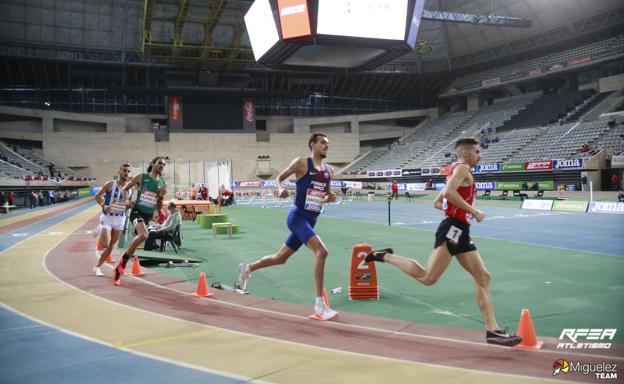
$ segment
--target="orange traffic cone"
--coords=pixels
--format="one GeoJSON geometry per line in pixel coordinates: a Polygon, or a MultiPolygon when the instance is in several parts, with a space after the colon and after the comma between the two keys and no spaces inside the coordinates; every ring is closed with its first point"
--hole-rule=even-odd
{"type": "Polygon", "coordinates": [[[531,349],[540,349],[543,345],[543,341],[538,341],[536,335],[533,323],[531,317],[529,309],[522,309],[521,315],[517,334],[523,338],[523,342],[514,347],[520,348],[531,349]]]}
{"type": "Polygon", "coordinates": [[[115,261],[112,257],[112,253],[111,255],[110,252],[106,260],[105,259],[105,263],[111,264],[115,263],[116,259],[115,261]]]}
{"type": "Polygon", "coordinates": [[[214,295],[213,293],[209,292],[209,290],[206,278],[205,272],[201,272],[200,275],[197,286],[196,291],[196,292],[192,294],[198,297],[209,297],[214,295]]]}
{"type": "Polygon", "coordinates": [[[323,301],[325,305],[329,307],[329,303],[326,289],[324,288],[323,287],[322,295],[323,301]]]}
{"type": "Polygon", "coordinates": [[[101,242],[99,238],[97,242],[96,250],[105,250],[105,248],[101,242]]]}
{"type": "Polygon", "coordinates": [[[141,276],[145,274],[142,272],[140,264],[137,256],[135,254],[133,261],[132,269],[129,275],[134,276],[141,276]]]}

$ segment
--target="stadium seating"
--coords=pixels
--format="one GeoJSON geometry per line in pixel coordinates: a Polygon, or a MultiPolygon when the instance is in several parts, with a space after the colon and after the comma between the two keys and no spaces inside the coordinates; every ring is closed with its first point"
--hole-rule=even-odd
{"type": "Polygon", "coordinates": [[[579,108],[566,118],[565,122],[571,122],[579,120],[585,114],[590,111],[613,93],[614,92],[602,92],[604,93],[599,93],[595,95],[579,108]]]}
{"type": "Polygon", "coordinates": [[[624,47],[624,36],[617,37],[591,43],[572,49],[555,52],[551,54],[514,64],[467,75],[457,79],[449,86],[449,90],[452,89],[460,90],[481,87],[483,80],[495,78],[499,77],[502,81],[515,78],[524,77],[527,71],[538,68],[548,68],[556,64],[564,65],[570,60],[577,58],[586,56],[599,57],[607,57],[611,53],[614,55],[621,54],[624,47]]]}

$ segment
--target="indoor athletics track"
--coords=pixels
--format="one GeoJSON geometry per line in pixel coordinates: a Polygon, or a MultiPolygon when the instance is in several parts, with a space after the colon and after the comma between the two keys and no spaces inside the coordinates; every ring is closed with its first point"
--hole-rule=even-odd
{"type": "MultiPolygon", "coordinates": [[[[533,351],[485,345],[482,330],[422,324],[397,319],[342,311],[335,322],[318,322],[307,319],[312,305],[295,304],[253,295],[243,296],[217,291],[214,298],[194,298],[195,282],[152,271],[140,278],[124,277],[120,287],[113,287],[111,268],[104,269],[106,278],[96,278],[90,273],[96,257],[91,230],[97,225],[98,209],[89,199],[5,217],[0,220],[0,329],[4,340],[0,353],[0,382],[15,383],[59,382],[68,383],[100,382],[155,383],[188,382],[228,383],[241,382],[304,383],[400,383],[404,382],[459,383],[530,383],[562,380],[596,382],[592,375],[552,376],[552,364],[557,358],[596,364],[604,361],[618,364],[618,373],[623,376],[624,350],[620,343],[607,350],[564,351],[555,349],[557,338],[539,337],[546,342],[543,350],[533,351]]],[[[357,204],[329,208],[327,215],[382,226],[384,209],[382,204],[357,218],[357,204]]],[[[491,208],[490,224],[474,231],[474,235],[489,239],[499,236],[525,242],[516,228],[508,233],[494,231],[510,212],[491,208]]],[[[434,228],[431,218],[398,213],[392,218],[398,226],[434,228]]],[[[584,249],[578,233],[563,231],[563,239],[550,233],[554,247],[584,249]]],[[[540,222],[553,219],[548,228],[574,225],[574,220],[587,220],[587,215],[564,214],[540,217],[540,222]]],[[[622,256],[622,243],[619,235],[615,243],[586,250],[613,256],[622,256]]],[[[525,216],[514,216],[514,220],[526,220],[525,228],[531,228],[532,213],[525,216]]],[[[611,239],[611,223],[606,222],[602,232],[606,240],[611,239]]],[[[540,244],[550,236],[542,232],[530,242],[540,244]]],[[[282,215],[280,210],[234,207],[282,215]]],[[[620,296],[622,285],[612,287],[620,296]]]]}

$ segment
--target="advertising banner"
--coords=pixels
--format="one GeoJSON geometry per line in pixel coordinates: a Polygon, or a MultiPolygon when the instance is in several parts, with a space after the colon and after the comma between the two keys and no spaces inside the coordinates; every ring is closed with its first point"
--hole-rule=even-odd
{"type": "Polygon", "coordinates": [[[552,190],[554,189],[554,181],[534,181],[528,182],[524,181],[500,181],[496,183],[496,190],[552,190]]]}
{"type": "Polygon", "coordinates": [[[536,76],[542,74],[545,70],[545,68],[541,67],[539,68],[535,68],[527,71],[527,76],[536,76]]]}
{"type": "Polygon", "coordinates": [[[362,182],[348,181],[344,181],[341,183],[343,183],[345,187],[357,189],[362,189],[363,185],[362,186],[362,182]]]}
{"type": "Polygon", "coordinates": [[[256,114],[255,109],[254,100],[250,98],[243,98],[243,128],[249,130],[256,130],[256,114]]]}
{"type": "Polygon", "coordinates": [[[539,210],[546,210],[550,211],[552,208],[553,204],[553,200],[539,200],[525,199],[522,204],[522,209],[539,210]]]}
{"type": "Polygon", "coordinates": [[[241,182],[236,182],[235,185],[239,187],[260,187],[261,185],[261,181],[239,181],[241,182]]]}
{"type": "Polygon", "coordinates": [[[436,175],[440,174],[440,168],[434,167],[432,168],[422,168],[421,170],[421,174],[424,175],[436,175]]]}
{"type": "Polygon", "coordinates": [[[424,183],[410,183],[406,184],[406,190],[409,191],[424,191],[426,188],[426,184],[424,183]]]}
{"type": "Polygon", "coordinates": [[[539,161],[525,162],[525,170],[551,170],[552,168],[552,160],[548,160],[546,161],[539,161]]]}
{"type": "Polygon", "coordinates": [[[582,212],[586,212],[588,207],[589,202],[587,201],[560,200],[553,202],[552,211],[561,211],[582,212]]]}
{"type": "Polygon", "coordinates": [[[624,155],[614,155],[613,157],[612,155],[611,166],[614,168],[619,168],[624,167],[624,155]]]}
{"type": "Polygon", "coordinates": [[[419,168],[415,169],[403,169],[402,172],[402,176],[406,177],[407,176],[420,176],[421,174],[421,169],[419,168]]]}
{"type": "Polygon", "coordinates": [[[578,158],[580,159],[571,159],[557,160],[553,160],[553,168],[555,169],[572,168],[582,168],[583,166],[583,159],[578,158]]]}
{"type": "Polygon", "coordinates": [[[550,66],[549,65],[548,71],[554,71],[559,70],[564,68],[564,65],[561,63],[557,63],[550,66]]]}
{"type": "Polygon", "coordinates": [[[505,181],[501,182],[497,182],[496,185],[496,190],[522,190],[523,188],[523,182],[508,181],[505,181]]]}
{"type": "Polygon", "coordinates": [[[171,96],[169,99],[169,129],[183,129],[183,124],[182,97],[178,96],[171,96]]]}
{"type": "Polygon", "coordinates": [[[592,202],[589,206],[588,212],[595,213],[623,214],[624,214],[624,202],[592,202]]]}
{"type": "Polygon", "coordinates": [[[525,170],[525,166],[524,162],[514,162],[510,163],[505,163],[500,165],[500,171],[504,172],[509,171],[523,171],[525,170]]]}
{"type": "Polygon", "coordinates": [[[499,84],[500,82],[500,77],[495,77],[497,78],[486,79],[482,80],[482,84],[481,85],[485,87],[485,86],[489,86],[499,84]]]}
{"type": "Polygon", "coordinates": [[[388,177],[386,178],[395,177],[401,177],[402,175],[402,170],[398,169],[399,170],[390,170],[372,171],[368,171],[367,173],[367,177],[372,178],[381,178],[388,177]]]}
{"type": "Polygon", "coordinates": [[[589,62],[591,61],[591,55],[587,55],[587,56],[578,57],[570,60],[567,62],[567,66],[570,67],[570,66],[574,66],[589,62]]]}
{"type": "Polygon", "coordinates": [[[474,169],[473,173],[499,172],[500,170],[500,165],[498,164],[478,164],[474,169]]]}
{"type": "Polygon", "coordinates": [[[476,186],[477,190],[495,190],[496,188],[497,183],[495,182],[476,182],[476,186]]]}

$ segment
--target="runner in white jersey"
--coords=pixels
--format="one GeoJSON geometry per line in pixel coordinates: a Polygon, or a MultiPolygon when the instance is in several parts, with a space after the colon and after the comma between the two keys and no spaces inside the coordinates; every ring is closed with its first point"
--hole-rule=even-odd
{"type": "Polygon", "coordinates": [[[118,170],[119,180],[111,180],[106,183],[95,196],[96,201],[102,208],[99,227],[101,228],[100,238],[100,242],[105,248],[93,270],[96,276],[102,276],[101,266],[110,255],[114,246],[117,242],[124,227],[126,216],[126,211],[131,205],[128,200],[124,200],[122,188],[125,186],[130,175],[130,164],[122,164],[118,170]]]}

